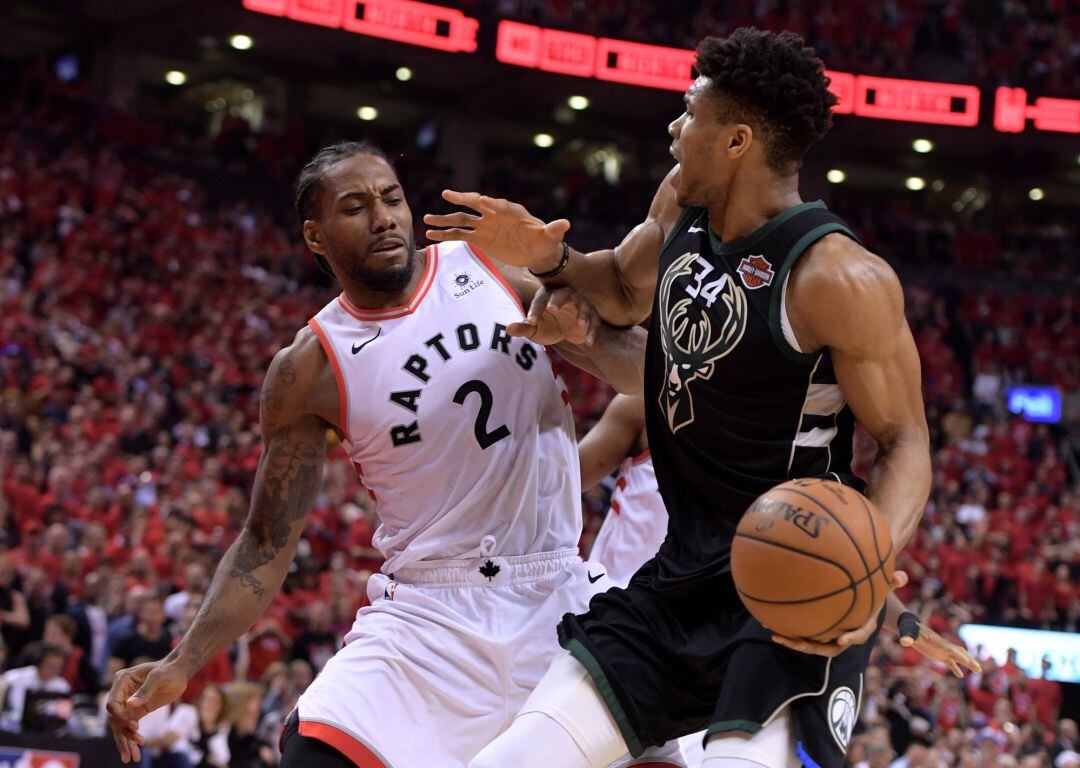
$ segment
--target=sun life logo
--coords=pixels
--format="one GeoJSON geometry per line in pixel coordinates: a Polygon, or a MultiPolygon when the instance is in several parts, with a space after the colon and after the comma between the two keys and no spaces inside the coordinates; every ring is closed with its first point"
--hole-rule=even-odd
{"type": "Polygon", "coordinates": [[[455,299],[460,299],[486,283],[483,278],[474,278],[467,270],[454,274],[448,284],[455,299]]]}
{"type": "Polygon", "coordinates": [[[829,700],[828,711],[830,730],[836,742],[842,751],[846,752],[855,724],[857,713],[857,704],[855,695],[851,688],[844,686],[834,691],[829,700]]]}

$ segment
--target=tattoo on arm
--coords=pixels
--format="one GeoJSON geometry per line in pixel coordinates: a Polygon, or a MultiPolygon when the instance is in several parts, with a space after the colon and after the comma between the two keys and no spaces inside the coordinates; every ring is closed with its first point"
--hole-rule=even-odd
{"type": "Polygon", "coordinates": [[[253,572],[275,559],[288,544],[293,525],[305,517],[319,487],[324,451],[321,441],[312,438],[310,431],[299,427],[286,427],[271,438],[255,484],[254,497],[246,526],[237,539],[230,576],[261,598],[265,595],[265,587],[253,572]]]}

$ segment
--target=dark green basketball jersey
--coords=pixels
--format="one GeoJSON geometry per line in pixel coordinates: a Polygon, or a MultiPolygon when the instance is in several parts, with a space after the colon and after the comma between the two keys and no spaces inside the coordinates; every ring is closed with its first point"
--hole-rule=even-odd
{"type": "Polygon", "coordinates": [[[659,487],[670,517],[668,535],[658,554],[660,579],[674,581],[728,570],[732,536],[742,514],[757,496],[787,479],[833,473],[850,475],[854,419],[841,394],[827,350],[803,354],[788,326],[783,294],[791,268],[803,252],[827,233],[840,232],[857,240],[842,220],[819,202],[801,204],[784,211],[744,238],[724,244],[711,232],[706,209],[686,209],[661,252],[657,287],[646,354],[645,385],[648,438],[659,487]]]}

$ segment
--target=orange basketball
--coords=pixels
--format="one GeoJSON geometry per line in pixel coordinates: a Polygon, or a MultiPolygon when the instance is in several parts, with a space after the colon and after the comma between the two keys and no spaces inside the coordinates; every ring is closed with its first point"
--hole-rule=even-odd
{"type": "Polygon", "coordinates": [[[740,520],[732,546],[731,561],[734,582],[747,609],[768,629],[785,636],[827,642],[852,629],[858,628],[881,610],[888,593],[896,560],[890,533],[875,506],[860,493],[835,481],[816,479],[796,479],[772,488],[753,503],[740,520]]]}

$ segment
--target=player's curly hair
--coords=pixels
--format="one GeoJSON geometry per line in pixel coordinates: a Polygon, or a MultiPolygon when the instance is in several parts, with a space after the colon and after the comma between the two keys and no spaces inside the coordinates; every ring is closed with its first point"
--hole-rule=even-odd
{"type": "MultiPolygon", "coordinates": [[[[323,174],[328,167],[344,159],[359,154],[367,154],[381,158],[393,168],[393,164],[385,153],[375,145],[365,141],[342,141],[327,146],[318,151],[303,167],[294,183],[295,207],[301,227],[305,220],[315,218],[315,202],[321,189],[323,174]]],[[[313,255],[318,266],[329,275],[335,276],[325,258],[318,254],[313,255]]]]}
{"type": "Polygon", "coordinates": [[[829,80],[825,75],[822,61],[800,36],[790,32],[777,34],[755,28],[741,27],[725,38],[707,37],[697,46],[695,66],[698,72],[711,80],[711,88],[722,97],[722,122],[748,122],[763,133],[767,163],[776,172],[787,173],[798,169],[808,149],[831,129],[831,108],[838,99],[828,90],[829,80]]]}

